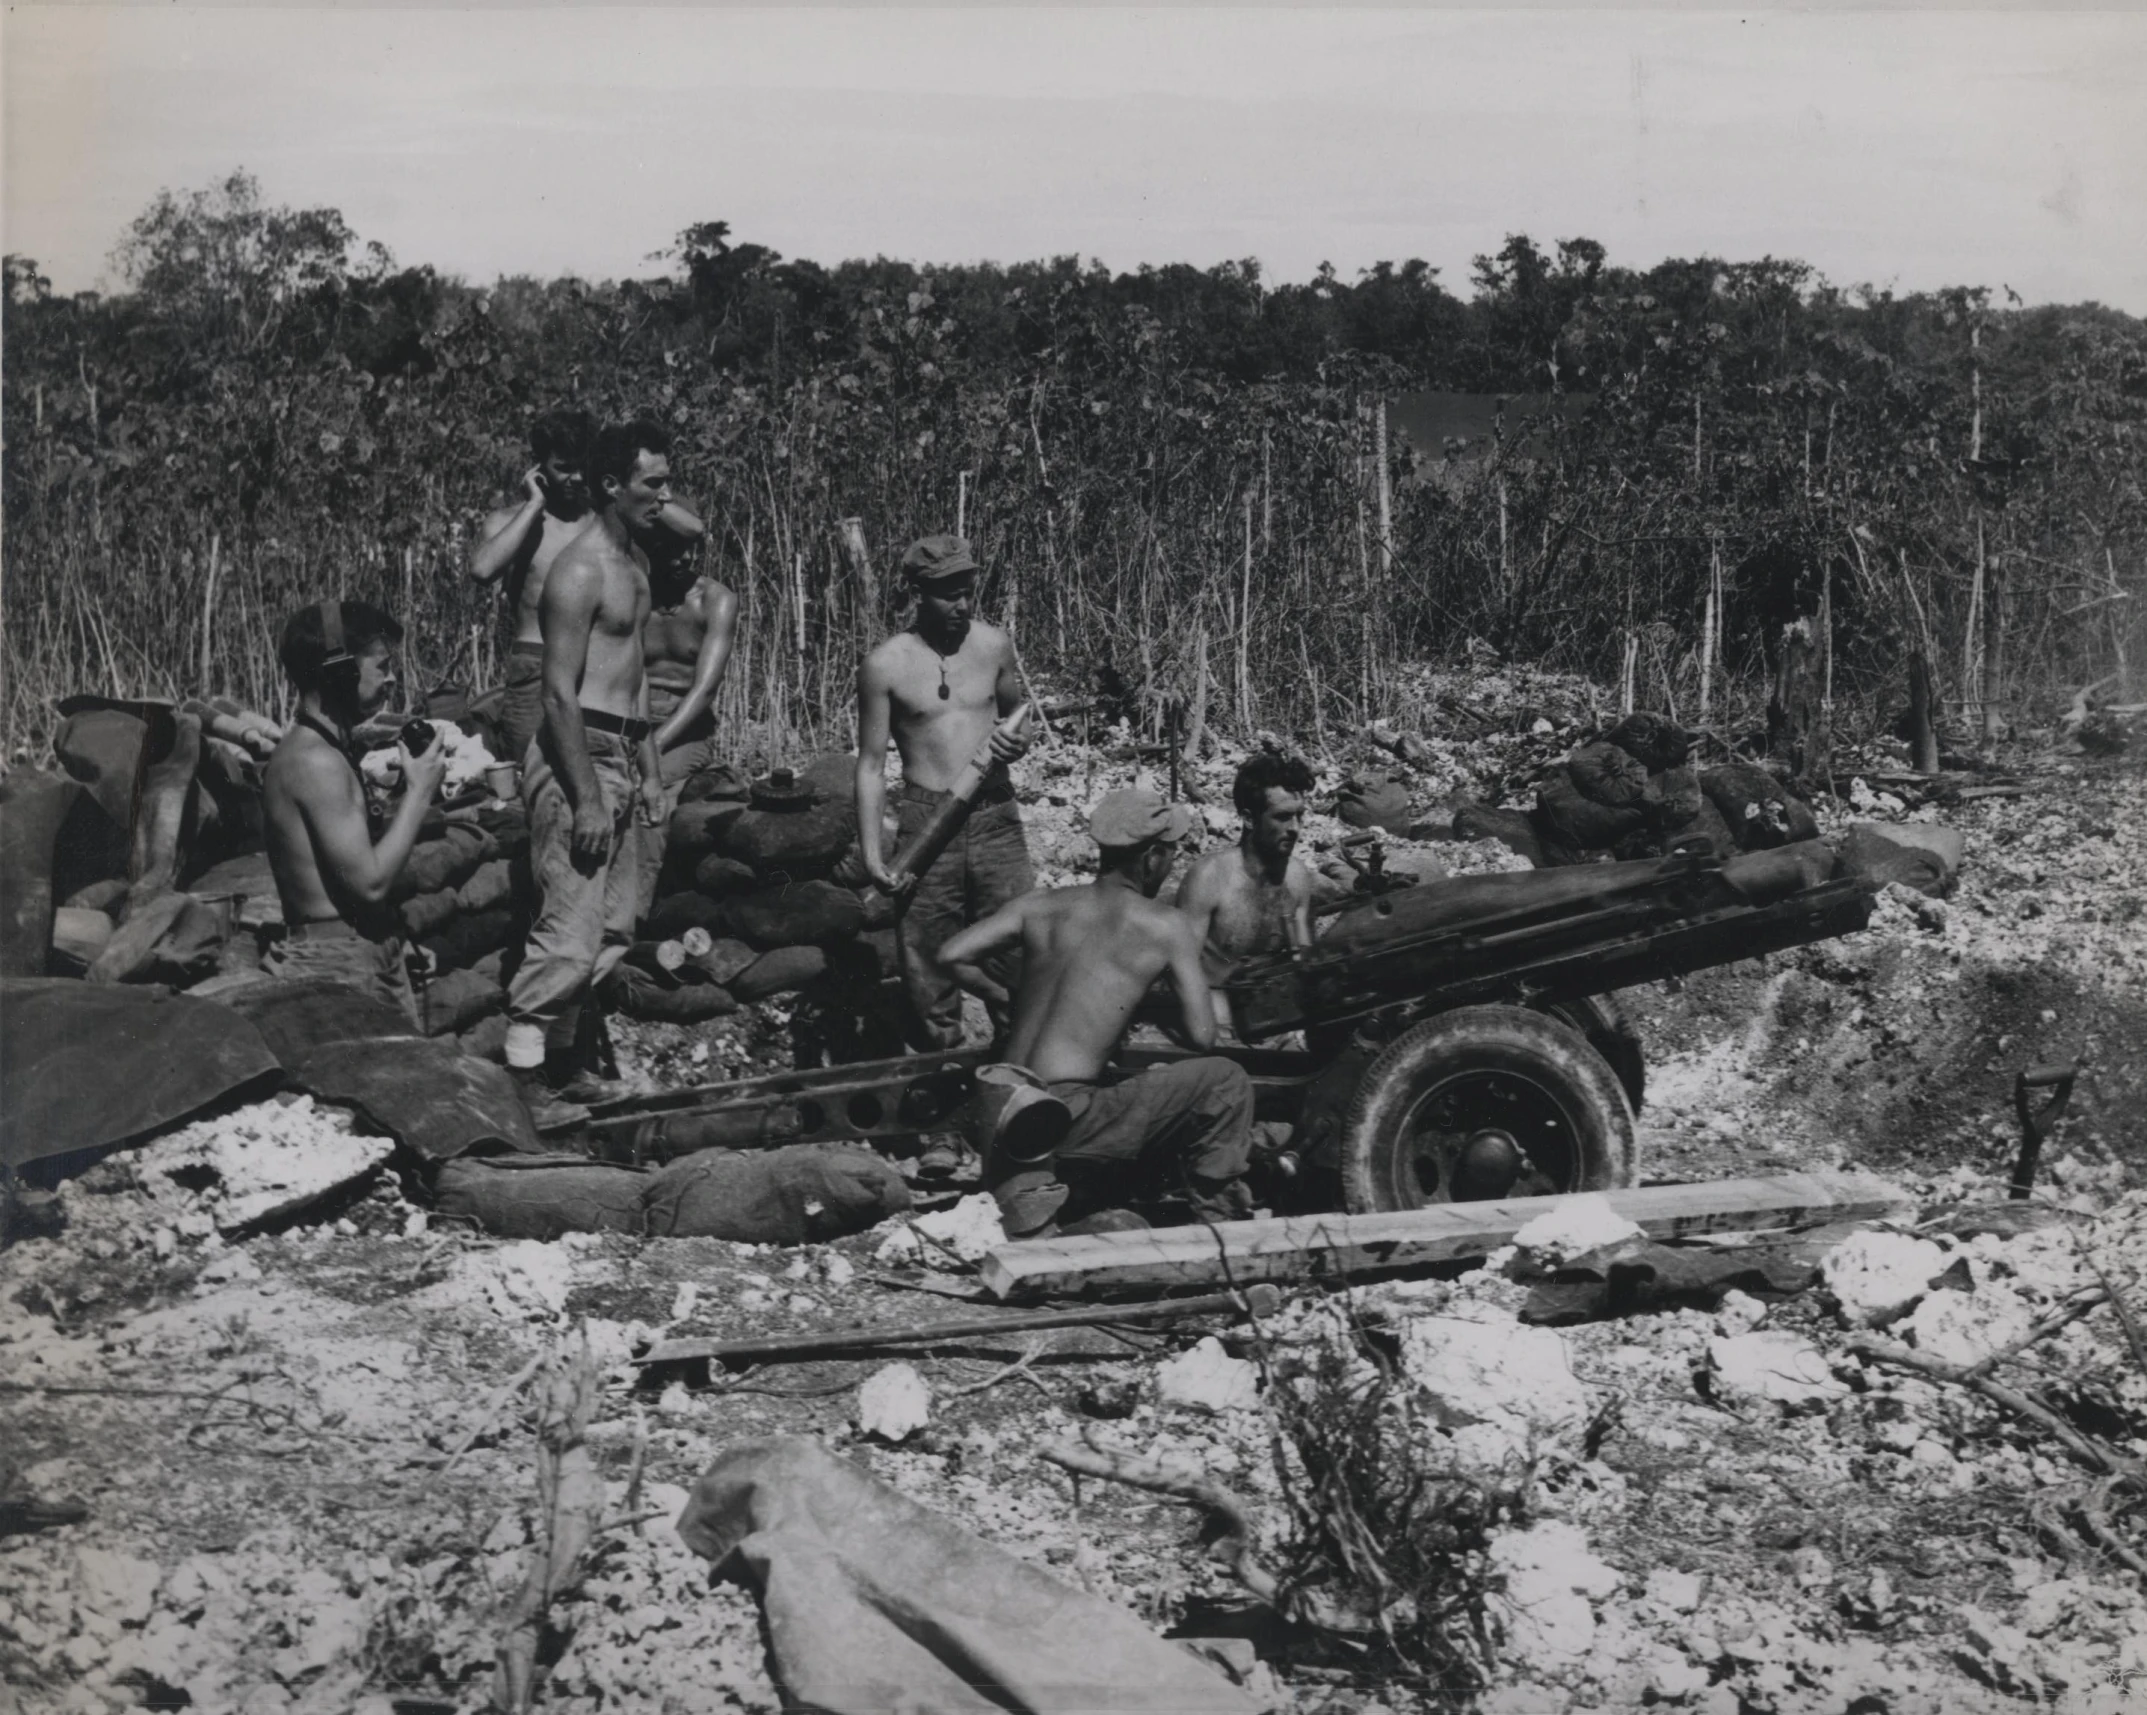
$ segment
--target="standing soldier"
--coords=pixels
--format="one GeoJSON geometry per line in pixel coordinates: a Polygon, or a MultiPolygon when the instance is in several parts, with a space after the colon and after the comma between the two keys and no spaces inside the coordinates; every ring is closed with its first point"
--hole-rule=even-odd
{"type": "MultiPolygon", "coordinates": [[[[584,1025],[595,1025],[593,992],[617,967],[631,942],[640,896],[640,867],[647,845],[634,820],[650,825],[663,813],[664,795],[647,707],[642,631],[650,607],[646,554],[665,534],[661,516],[670,502],[667,434],[653,423],[635,422],[602,430],[592,445],[588,466],[594,517],[550,567],[540,613],[543,648],[543,720],[523,780],[537,908],[523,958],[509,984],[507,1062],[541,1125],[576,1117],[544,1084],[547,1034],[570,1009],[582,1005],[584,1025]]],[[[623,1093],[595,1078],[593,1067],[579,1066],[561,1095],[568,1104],[623,1093]]]]}
{"type": "Polygon", "coordinates": [[[694,576],[680,555],[651,565],[651,609],[643,632],[650,719],[655,722],[654,744],[665,795],[665,815],[649,831],[649,849],[643,863],[640,913],[647,914],[662,864],[669,814],[676,809],[685,780],[715,760],[713,702],[733,650],[738,602],[735,592],[709,575],[694,576]]]}
{"type": "Polygon", "coordinates": [[[506,754],[500,759],[521,766],[541,721],[543,648],[539,617],[548,572],[564,546],[586,527],[591,513],[582,467],[597,426],[587,412],[562,408],[538,417],[531,430],[533,464],[524,476],[525,499],[518,505],[501,508],[488,515],[470,559],[469,576],[487,586],[503,579],[513,617],[514,636],[507,657],[501,731],[506,754]]]}
{"type": "Polygon", "coordinates": [[[914,543],[901,562],[918,600],[913,626],[878,645],[860,673],[856,799],[861,857],[868,874],[884,888],[895,888],[882,845],[886,750],[891,736],[901,760],[903,780],[894,793],[902,837],[906,841],[927,823],[964,768],[988,742],[993,766],[966,825],[910,891],[898,931],[903,978],[914,1018],[915,1045],[926,1052],[960,1046],[961,990],[935,956],[953,934],[1033,889],[1034,879],[1007,765],[1025,751],[1028,741],[994,730],[1022,699],[1011,644],[1004,630],[971,617],[977,565],[966,539],[934,534],[914,543]]]}

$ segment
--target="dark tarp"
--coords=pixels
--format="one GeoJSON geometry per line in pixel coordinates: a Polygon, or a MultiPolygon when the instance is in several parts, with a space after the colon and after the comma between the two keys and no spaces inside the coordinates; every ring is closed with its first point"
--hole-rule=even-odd
{"type": "Polygon", "coordinates": [[[279,1060],[249,1020],[225,1006],[152,988],[103,986],[67,979],[0,980],[0,1157],[13,1166],[62,1154],[106,1147],[173,1124],[259,1080],[265,1093],[273,1084],[279,1060]]]}
{"type": "Polygon", "coordinates": [[[218,1002],[250,1020],[279,1062],[291,1066],[320,1044],[353,1039],[402,1037],[411,1034],[410,1020],[394,1006],[323,976],[287,980],[264,979],[229,988],[215,996],[218,1002]]]}
{"type": "Polygon", "coordinates": [[[285,1063],[288,1083],[322,1100],[355,1108],[371,1128],[394,1137],[430,1161],[446,1161],[472,1151],[501,1148],[534,1153],[541,1148],[513,1080],[504,1069],[464,1053],[456,1040],[408,1036],[326,1042],[285,1063]]]}

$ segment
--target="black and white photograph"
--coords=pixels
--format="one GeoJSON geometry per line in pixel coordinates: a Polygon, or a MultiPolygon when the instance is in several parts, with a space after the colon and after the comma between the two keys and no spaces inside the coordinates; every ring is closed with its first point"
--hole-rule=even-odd
{"type": "Polygon", "coordinates": [[[0,29],[0,1708],[68,1715],[2140,1715],[2147,1698],[2147,5],[749,5],[16,0],[0,29]]]}

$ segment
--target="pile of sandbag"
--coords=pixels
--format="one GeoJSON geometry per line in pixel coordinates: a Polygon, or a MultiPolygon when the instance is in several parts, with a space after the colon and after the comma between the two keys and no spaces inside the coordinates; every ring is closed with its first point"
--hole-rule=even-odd
{"type": "Polygon", "coordinates": [[[1706,851],[1722,857],[1798,843],[1817,836],[1817,825],[1809,808],[1765,768],[1739,761],[1699,770],[1689,762],[1691,739],[1676,723],[1655,714],[1635,713],[1576,750],[1539,780],[1536,805],[1528,817],[1540,862],[1551,865],[1596,861],[1605,855],[1630,860],[1682,851],[1706,851]]]}
{"type": "Polygon", "coordinates": [[[630,1016],[687,1023],[720,1016],[748,1003],[805,990],[866,1004],[896,968],[893,902],[865,880],[855,838],[854,757],[828,753],[797,769],[778,769],[750,786],[728,767],[711,768],[688,782],[670,825],[657,895],[619,976],[615,1004],[630,1016]]]}

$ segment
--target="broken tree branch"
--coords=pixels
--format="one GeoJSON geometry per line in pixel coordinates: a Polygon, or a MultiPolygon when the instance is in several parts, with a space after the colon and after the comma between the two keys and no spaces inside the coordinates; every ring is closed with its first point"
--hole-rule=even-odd
{"type": "Polygon", "coordinates": [[[1245,1588],[1260,1600],[1280,1604],[1280,1582],[1252,1554],[1255,1526],[1246,1502],[1217,1482],[1131,1455],[1069,1441],[1057,1441],[1039,1448],[1039,1457],[1076,1474],[1093,1476],[1188,1501],[1207,1512],[1222,1530],[1211,1549],[1245,1588]]]}
{"type": "Polygon", "coordinates": [[[2006,1409],[2046,1430],[2081,1462],[2101,1472],[2136,1482],[2147,1481],[2147,1475],[2122,1456],[2077,1432],[2054,1411],[2024,1393],[1999,1382],[1969,1366],[1952,1363],[1872,1334],[1851,1338],[1848,1349],[1875,1361],[1968,1387],[2006,1409]]]}

